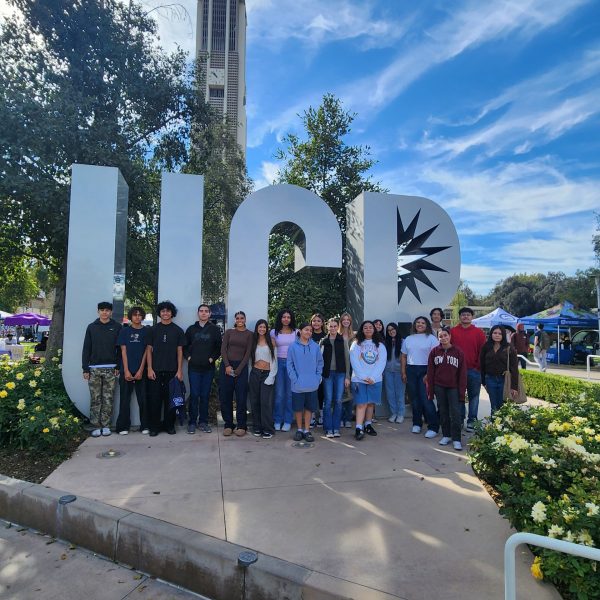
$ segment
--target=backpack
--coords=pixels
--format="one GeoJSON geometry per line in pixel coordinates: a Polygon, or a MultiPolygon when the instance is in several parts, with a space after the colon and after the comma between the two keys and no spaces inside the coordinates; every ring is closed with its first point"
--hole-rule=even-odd
{"type": "Polygon", "coordinates": [[[179,418],[180,425],[183,425],[185,414],[185,400],[186,388],[184,383],[175,377],[173,377],[169,383],[170,409],[174,409],[179,418]]]}
{"type": "Polygon", "coordinates": [[[547,333],[543,330],[539,330],[537,333],[538,341],[538,346],[539,346],[541,350],[546,350],[550,348],[550,339],[547,333]]]}

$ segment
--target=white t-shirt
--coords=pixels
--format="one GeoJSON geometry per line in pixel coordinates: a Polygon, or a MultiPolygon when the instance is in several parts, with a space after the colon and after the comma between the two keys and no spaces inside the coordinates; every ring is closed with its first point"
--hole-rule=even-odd
{"type": "Polygon", "coordinates": [[[415,365],[426,366],[428,362],[429,352],[435,347],[439,345],[439,341],[435,336],[430,334],[421,333],[419,334],[412,334],[405,338],[402,343],[401,352],[407,356],[407,365],[415,365]]]}

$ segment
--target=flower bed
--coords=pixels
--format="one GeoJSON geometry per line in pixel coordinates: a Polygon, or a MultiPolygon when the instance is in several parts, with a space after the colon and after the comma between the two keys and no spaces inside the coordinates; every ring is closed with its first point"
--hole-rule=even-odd
{"type": "MultiPolygon", "coordinates": [[[[505,405],[488,426],[479,429],[470,444],[470,459],[476,473],[496,490],[501,513],[519,530],[538,534],[596,547],[600,545],[600,402],[597,387],[592,392],[575,398],[573,394],[564,394],[562,403],[555,407],[541,407],[521,408],[513,404],[505,405]]],[[[600,567],[596,562],[544,549],[533,548],[536,558],[532,567],[533,576],[554,583],[565,598],[581,600],[600,599],[600,567]]]]}
{"type": "Polygon", "coordinates": [[[0,361],[0,446],[11,446],[36,450],[60,452],[72,447],[73,441],[80,436],[82,423],[65,391],[62,380],[60,358],[55,358],[50,361],[36,365],[30,364],[27,360],[13,363],[7,360],[0,361]]]}

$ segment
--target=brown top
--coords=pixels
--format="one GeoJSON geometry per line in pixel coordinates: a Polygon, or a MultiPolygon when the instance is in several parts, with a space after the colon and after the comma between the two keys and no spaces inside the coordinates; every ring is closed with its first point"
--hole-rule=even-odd
{"type": "Polygon", "coordinates": [[[253,334],[250,330],[246,329],[242,331],[235,329],[227,329],[224,334],[221,347],[221,355],[225,367],[231,366],[230,361],[241,362],[234,370],[236,376],[240,374],[248,362],[252,346],[253,334]]]}

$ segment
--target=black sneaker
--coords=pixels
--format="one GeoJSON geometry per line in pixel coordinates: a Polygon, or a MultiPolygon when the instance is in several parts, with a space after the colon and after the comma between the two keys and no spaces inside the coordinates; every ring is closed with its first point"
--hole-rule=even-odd
{"type": "Polygon", "coordinates": [[[294,436],[294,441],[302,441],[304,438],[305,437],[303,432],[299,430],[297,430],[294,436]]]}
{"type": "Polygon", "coordinates": [[[371,436],[376,436],[378,435],[376,430],[375,430],[371,424],[367,425],[365,428],[366,435],[367,434],[371,436]]]}
{"type": "Polygon", "coordinates": [[[261,439],[271,439],[273,436],[273,434],[268,432],[264,432],[261,437],[263,438],[261,439]]]}
{"type": "Polygon", "coordinates": [[[358,441],[362,440],[364,438],[365,434],[362,428],[356,428],[355,433],[355,439],[358,441]]]}
{"type": "Polygon", "coordinates": [[[253,436],[260,437],[261,437],[262,433],[261,431],[253,431],[253,436]]]}
{"type": "Polygon", "coordinates": [[[314,438],[311,432],[309,431],[304,434],[304,440],[307,442],[314,442],[314,438]]]}

